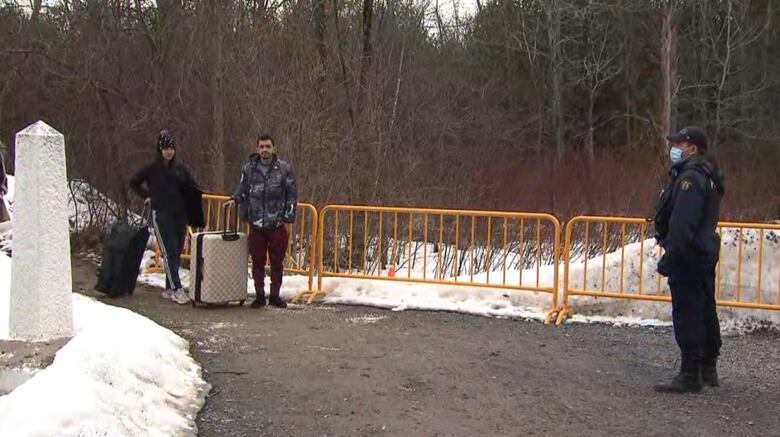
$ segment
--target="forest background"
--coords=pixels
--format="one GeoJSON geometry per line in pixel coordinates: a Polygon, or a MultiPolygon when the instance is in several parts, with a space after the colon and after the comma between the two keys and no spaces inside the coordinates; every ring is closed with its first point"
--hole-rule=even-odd
{"type": "Polygon", "coordinates": [[[163,127],[172,130],[178,141],[178,153],[208,192],[231,192],[257,133],[270,133],[275,138],[279,155],[294,166],[301,200],[319,205],[345,203],[551,212],[564,220],[577,214],[650,215],[669,166],[664,135],[687,125],[700,125],[709,132],[711,147],[727,173],[727,192],[721,217],[734,220],[780,219],[780,25],[780,10],[772,0],[477,0],[473,3],[426,0],[111,0],[0,1],[0,135],[13,170],[14,134],[41,118],[66,135],[69,177],[86,181],[122,205],[136,204],[126,181],[155,154],[155,135],[163,127]]]}

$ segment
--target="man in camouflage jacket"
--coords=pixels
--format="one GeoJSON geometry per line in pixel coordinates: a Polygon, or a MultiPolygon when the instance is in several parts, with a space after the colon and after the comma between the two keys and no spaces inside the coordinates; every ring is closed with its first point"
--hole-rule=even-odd
{"type": "Polygon", "coordinates": [[[249,239],[249,250],[253,265],[252,269],[256,295],[251,307],[256,308],[266,305],[264,287],[266,255],[270,258],[271,272],[271,283],[269,301],[271,305],[282,308],[286,307],[286,303],[279,295],[282,282],[283,263],[289,240],[291,225],[295,221],[297,206],[297,193],[294,175],[290,165],[276,156],[273,139],[267,135],[260,135],[257,140],[257,152],[251,154],[248,161],[243,167],[238,187],[225,206],[239,205],[239,210],[242,218],[251,224],[249,239]]]}

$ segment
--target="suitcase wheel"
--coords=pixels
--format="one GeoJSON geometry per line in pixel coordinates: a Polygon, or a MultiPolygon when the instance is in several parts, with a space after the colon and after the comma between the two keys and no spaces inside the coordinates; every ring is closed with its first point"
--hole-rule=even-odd
{"type": "Polygon", "coordinates": [[[240,302],[239,300],[239,306],[243,306],[245,302],[245,300],[241,300],[240,302]]]}
{"type": "Polygon", "coordinates": [[[197,307],[196,306],[196,302],[193,300],[190,301],[193,308],[197,307]]]}

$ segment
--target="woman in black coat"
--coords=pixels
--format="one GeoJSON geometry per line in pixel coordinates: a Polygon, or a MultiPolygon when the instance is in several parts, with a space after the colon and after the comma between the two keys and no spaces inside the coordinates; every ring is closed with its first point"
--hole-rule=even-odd
{"type": "Polygon", "coordinates": [[[174,137],[164,129],[159,135],[157,141],[157,155],[154,161],[137,172],[130,180],[130,187],[152,207],[152,220],[161,250],[163,251],[166,274],[166,288],[161,295],[165,298],[169,298],[180,304],[188,303],[189,299],[182,286],[179,274],[180,257],[185,241],[187,224],[202,226],[203,216],[200,200],[200,192],[194,179],[186,166],[176,160],[176,146],[174,137]]]}

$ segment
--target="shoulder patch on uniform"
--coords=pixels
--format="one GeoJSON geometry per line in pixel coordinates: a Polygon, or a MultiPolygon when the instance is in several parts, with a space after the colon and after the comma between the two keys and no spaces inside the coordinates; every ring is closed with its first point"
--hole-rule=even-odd
{"type": "Polygon", "coordinates": [[[681,190],[686,191],[691,188],[692,184],[688,179],[683,179],[680,184],[681,190]]]}

